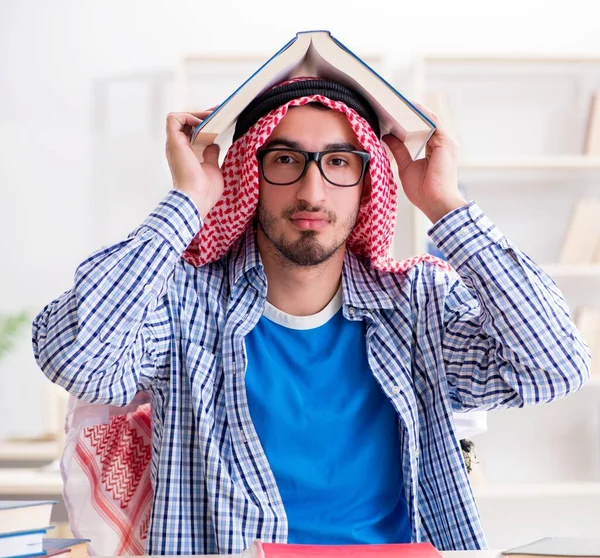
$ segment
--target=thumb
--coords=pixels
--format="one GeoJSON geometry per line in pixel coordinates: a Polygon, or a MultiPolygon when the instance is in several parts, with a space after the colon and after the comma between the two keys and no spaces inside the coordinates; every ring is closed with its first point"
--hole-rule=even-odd
{"type": "Polygon", "coordinates": [[[390,149],[398,166],[398,170],[401,174],[413,161],[413,160],[408,149],[403,142],[393,135],[387,133],[382,139],[390,149]]]}
{"type": "Polygon", "coordinates": [[[220,151],[220,146],[217,144],[211,144],[204,150],[203,157],[205,163],[216,166],[218,167],[219,163],[218,164],[218,159],[220,151]]]}

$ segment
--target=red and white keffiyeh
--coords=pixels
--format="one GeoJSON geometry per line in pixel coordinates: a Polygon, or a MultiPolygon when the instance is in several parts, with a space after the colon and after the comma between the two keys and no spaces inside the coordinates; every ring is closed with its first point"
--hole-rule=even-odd
{"type": "MultiPolygon", "coordinates": [[[[96,555],[138,555],[144,553],[153,496],[150,473],[152,431],[150,405],[146,396],[140,393],[129,406],[124,408],[89,404],[71,398],[66,424],[67,436],[61,466],[64,484],[64,495],[74,536],[91,539],[90,552],[96,555]]],[[[203,227],[184,253],[183,258],[193,266],[201,266],[220,259],[242,235],[254,217],[259,197],[259,169],[255,153],[266,141],[291,107],[317,102],[345,114],[360,144],[371,156],[369,167],[371,195],[360,207],[357,224],[348,242],[348,248],[356,255],[370,260],[373,267],[388,272],[404,272],[421,261],[430,261],[445,269],[451,269],[447,263],[428,254],[415,256],[403,261],[395,261],[389,253],[395,226],[397,203],[397,186],[386,151],[366,120],[343,103],[320,95],[311,95],[295,99],[263,116],[229,148],[223,163],[224,189],[222,197],[207,217],[203,227]]]]}

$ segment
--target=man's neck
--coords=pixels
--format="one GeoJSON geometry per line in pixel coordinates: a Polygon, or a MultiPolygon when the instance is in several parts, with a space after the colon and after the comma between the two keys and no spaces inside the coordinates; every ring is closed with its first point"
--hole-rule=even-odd
{"type": "Polygon", "coordinates": [[[333,299],[340,285],[345,251],[345,246],[320,266],[300,266],[289,263],[282,265],[281,256],[259,230],[257,241],[268,284],[267,301],[281,311],[294,316],[306,316],[318,313],[333,299]]]}

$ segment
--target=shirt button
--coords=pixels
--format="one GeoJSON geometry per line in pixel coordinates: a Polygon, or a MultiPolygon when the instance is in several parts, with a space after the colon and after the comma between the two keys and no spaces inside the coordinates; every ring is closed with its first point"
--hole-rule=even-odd
{"type": "Polygon", "coordinates": [[[352,317],[354,317],[356,313],[355,308],[351,306],[348,309],[348,314],[352,317]]]}
{"type": "Polygon", "coordinates": [[[469,231],[467,227],[464,227],[460,229],[460,234],[464,236],[468,235],[469,233],[469,231]]]}
{"type": "Polygon", "coordinates": [[[399,394],[401,390],[399,386],[393,386],[392,389],[392,393],[396,395],[399,394]]]}
{"type": "Polygon", "coordinates": [[[143,288],[144,292],[149,292],[151,289],[152,288],[150,284],[146,284],[143,288]]]}

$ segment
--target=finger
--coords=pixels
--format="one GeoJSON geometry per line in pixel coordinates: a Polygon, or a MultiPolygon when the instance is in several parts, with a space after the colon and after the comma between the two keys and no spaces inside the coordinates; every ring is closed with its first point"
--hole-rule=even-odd
{"type": "Polygon", "coordinates": [[[203,157],[205,163],[214,165],[218,167],[218,160],[220,149],[219,144],[211,144],[204,150],[203,157]]]}
{"type": "Polygon", "coordinates": [[[398,166],[399,173],[402,173],[406,167],[410,165],[413,161],[409,151],[405,144],[395,136],[391,134],[386,134],[382,139],[390,149],[398,166]]]}
{"type": "Polygon", "coordinates": [[[189,113],[169,113],[167,117],[167,135],[175,135],[180,132],[185,130],[185,126],[193,128],[201,122],[201,120],[189,113]]]}

